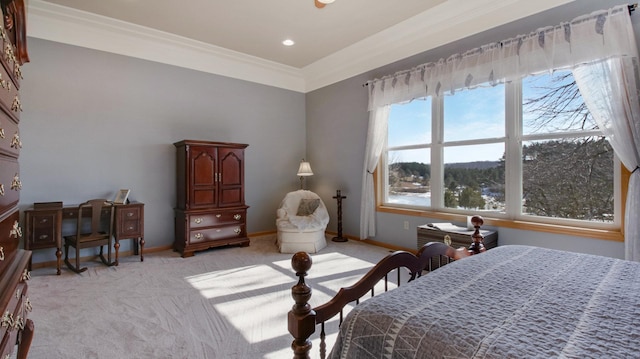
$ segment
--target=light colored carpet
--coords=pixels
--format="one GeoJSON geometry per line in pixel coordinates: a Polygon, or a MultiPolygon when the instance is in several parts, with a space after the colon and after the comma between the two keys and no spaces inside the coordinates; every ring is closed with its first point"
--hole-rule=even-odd
{"type": "MultiPolygon", "coordinates": [[[[28,357],[33,359],[74,358],[292,358],[291,337],[287,330],[287,313],[294,303],[289,290],[297,281],[291,266],[291,254],[278,253],[272,236],[252,239],[249,247],[228,247],[199,252],[194,257],[181,258],[178,253],[167,251],[145,255],[144,263],[134,256],[122,257],[118,267],[107,267],[99,263],[86,263],[90,269],[82,274],[75,274],[64,268],[61,276],[56,276],[54,267],[33,270],[29,286],[29,296],[34,308],[30,316],[35,322],[35,335],[28,357]]],[[[374,264],[388,254],[389,250],[355,241],[336,243],[328,240],[328,247],[311,256],[314,262],[306,281],[313,289],[312,306],[324,303],[342,286],[351,285],[374,264]]],[[[330,349],[338,324],[329,327],[328,340],[330,349]]],[[[317,357],[318,344],[315,340],[313,358],[317,357]]]]}

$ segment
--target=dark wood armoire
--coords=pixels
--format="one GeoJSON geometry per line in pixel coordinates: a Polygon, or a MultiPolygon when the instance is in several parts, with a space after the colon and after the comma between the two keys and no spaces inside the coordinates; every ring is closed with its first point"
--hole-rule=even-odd
{"type": "Polygon", "coordinates": [[[192,140],[185,140],[174,143],[177,153],[176,171],[177,187],[177,205],[175,209],[175,232],[174,249],[184,257],[192,256],[195,251],[226,245],[236,245],[249,246],[249,240],[246,231],[246,216],[248,207],[245,203],[244,190],[244,150],[249,145],[243,144],[192,140]]]}

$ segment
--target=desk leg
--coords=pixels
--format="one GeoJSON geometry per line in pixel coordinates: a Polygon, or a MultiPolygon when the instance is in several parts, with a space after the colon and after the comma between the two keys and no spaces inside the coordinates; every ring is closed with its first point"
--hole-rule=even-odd
{"type": "Polygon", "coordinates": [[[114,246],[115,252],[115,261],[113,265],[118,266],[119,262],[119,250],[120,246],[119,241],[116,237],[114,246]]]}
{"type": "Polygon", "coordinates": [[[55,252],[57,259],[57,275],[60,275],[61,273],[61,262],[62,252],[60,247],[57,247],[56,254],[55,252]]]}
{"type": "Polygon", "coordinates": [[[143,250],[145,242],[143,237],[140,237],[139,241],[140,249],[140,258],[141,262],[144,261],[143,252],[143,250]]]}

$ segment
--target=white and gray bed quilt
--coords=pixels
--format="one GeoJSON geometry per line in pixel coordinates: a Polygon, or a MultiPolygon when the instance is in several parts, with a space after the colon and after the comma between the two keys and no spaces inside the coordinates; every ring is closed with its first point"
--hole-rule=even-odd
{"type": "Polygon", "coordinates": [[[604,257],[524,246],[501,246],[480,254],[451,263],[398,288],[362,302],[349,313],[342,325],[330,357],[334,359],[403,358],[640,358],[640,263],[604,257]]]}

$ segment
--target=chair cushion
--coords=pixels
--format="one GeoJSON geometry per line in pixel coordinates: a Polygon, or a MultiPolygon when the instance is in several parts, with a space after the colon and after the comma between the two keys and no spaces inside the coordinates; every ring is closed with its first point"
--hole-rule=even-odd
{"type": "Polygon", "coordinates": [[[316,198],[317,199],[308,199],[305,198],[301,199],[298,207],[296,215],[299,216],[308,216],[314,213],[315,211],[318,207],[320,203],[320,199],[316,198]]]}

